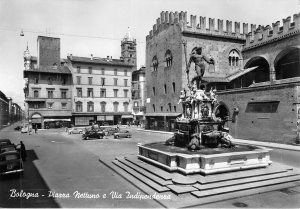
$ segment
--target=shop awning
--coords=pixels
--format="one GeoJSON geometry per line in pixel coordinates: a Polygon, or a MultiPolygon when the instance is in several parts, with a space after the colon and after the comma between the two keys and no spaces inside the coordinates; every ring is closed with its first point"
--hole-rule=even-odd
{"type": "Polygon", "coordinates": [[[106,121],[110,120],[114,120],[113,117],[114,116],[107,116],[105,117],[106,121]]]}
{"type": "Polygon", "coordinates": [[[71,119],[44,119],[44,122],[48,122],[57,121],[71,121],[71,119]]]}
{"type": "Polygon", "coordinates": [[[121,118],[133,118],[133,115],[122,115],[121,118]]]}
{"type": "Polygon", "coordinates": [[[105,116],[97,116],[97,121],[105,121],[105,116]]]}

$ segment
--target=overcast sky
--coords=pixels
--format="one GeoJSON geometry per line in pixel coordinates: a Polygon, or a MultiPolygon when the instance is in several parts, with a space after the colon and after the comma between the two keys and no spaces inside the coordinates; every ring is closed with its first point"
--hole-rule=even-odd
{"type": "Polygon", "coordinates": [[[76,56],[84,56],[88,57],[92,54],[97,57],[102,57],[111,56],[114,58],[120,58],[120,43],[127,31],[128,26],[133,37],[137,39],[137,61],[138,69],[141,65],[145,65],[145,38],[160,15],[160,11],[184,11],[188,12],[188,22],[191,14],[210,18],[229,20],[256,24],[257,25],[270,25],[275,22],[299,12],[300,6],[300,0],[180,0],[0,0],[0,90],[4,92],[8,97],[12,97],[15,102],[24,107],[23,53],[26,48],[27,41],[31,55],[37,56],[37,35],[44,35],[61,38],[61,58],[66,58],[67,54],[71,53],[76,56]],[[24,35],[22,38],[19,34],[23,28],[24,35]]]}

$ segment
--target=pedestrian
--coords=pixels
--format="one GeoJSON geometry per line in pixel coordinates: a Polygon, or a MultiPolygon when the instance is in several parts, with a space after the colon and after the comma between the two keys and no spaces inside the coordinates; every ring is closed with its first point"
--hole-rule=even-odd
{"type": "Polygon", "coordinates": [[[21,157],[23,161],[26,161],[27,155],[25,146],[23,142],[21,140],[20,143],[20,151],[21,157]]]}
{"type": "Polygon", "coordinates": [[[35,127],[35,133],[37,133],[37,129],[38,129],[36,124],[35,127]]]}

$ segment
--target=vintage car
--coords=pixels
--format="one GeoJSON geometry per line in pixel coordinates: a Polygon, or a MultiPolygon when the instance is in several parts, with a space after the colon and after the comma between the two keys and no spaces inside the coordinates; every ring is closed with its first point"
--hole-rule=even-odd
{"type": "Polygon", "coordinates": [[[70,134],[82,134],[83,132],[83,130],[79,128],[74,127],[74,128],[69,129],[68,132],[70,134]]]}
{"type": "Polygon", "coordinates": [[[15,173],[22,172],[24,171],[22,159],[21,160],[20,153],[17,151],[6,151],[8,152],[1,153],[0,156],[0,175],[10,174],[15,173]]]}
{"type": "Polygon", "coordinates": [[[132,137],[132,133],[128,130],[121,130],[118,132],[113,134],[114,136],[114,138],[123,138],[121,137],[127,138],[131,138],[132,137]]]}
{"type": "Polygon", "coordinates": [[[100,130],[104,132],[106,136],[108,136],[113,135],[113,134],[118,132],[120,130],[118,128],[114,127],[100,127],[100,130]]]}
{"type": "Polygon", "coordinates": [[[14,130],[19,131],[20,131],[22,127],[20,126],[16,126],[14,129],[14,130]]]}
{"type": "Polygon", "coordinates": [[[16,146],[14,144],[10,144],[8,145],[4,145],[0,147],[0,153],[11,151],[16,151],[16,146]]]}
{"type": "Polygon", "coordinates": [[[23,126],[21,129],[21,133],[27,133],[29,128],[28,126],[23,126]]]}
{"type": "Polygon", "coordinates": [[[0,149],[2,146],[13,145],[13,143],[8,139],[0,139],[0,149]]]}
{"type": "Polygon", "coordinates": [[[96,138],[101,139],[105,136],[105,133],[103,131],[89,130],[91,131],[87,131],[82,135],[82,139],[85,140],[96,138]]]}

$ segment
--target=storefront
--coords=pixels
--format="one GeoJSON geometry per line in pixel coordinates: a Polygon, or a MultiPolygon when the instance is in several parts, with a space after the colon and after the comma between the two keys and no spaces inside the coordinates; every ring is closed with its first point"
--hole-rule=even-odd
{"type": "Polygon", "coordinates": [[[128,124],[132,124],[133,120],[133,115],[122,115],[121,118],[123,126],[124,125],[128,124]]]}
{"type": "Polygon", "coordinates": [[[57,128],[67,127],[71,127],[71,119],[65,119],[67,118],[61,119],[57,119],[51,118],[53,119],[44,119],[44,126],[46,129],[57,128]]]}

